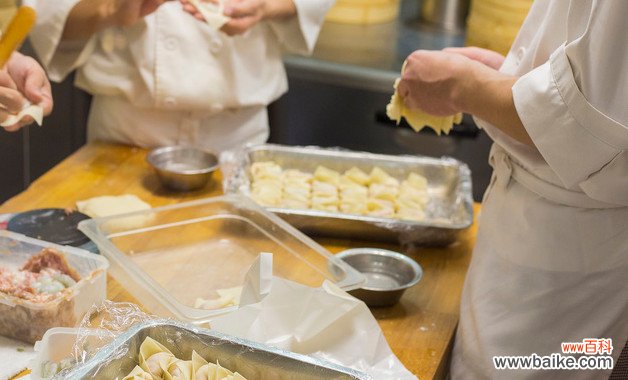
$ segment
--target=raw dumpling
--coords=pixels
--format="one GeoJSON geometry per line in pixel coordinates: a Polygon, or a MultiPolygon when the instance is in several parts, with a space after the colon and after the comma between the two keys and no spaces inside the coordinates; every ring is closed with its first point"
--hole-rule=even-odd
{"type": "Polygon", "coordinates": [[[216,375],[217,365],[213,363],[207,363],[199,368],[195,373],[195,380],[212,380],[216,379],[216,375]]]}
{"type": "Polygon", "coordinates": [[[209,363],[205,360],[205,359],[198,354],[195,350],[193,350],[192,355],[191,362],[192,360],[192,372],[195,378],[200,368],[209,363]]]}
{"type": "Polygon", "coordinates": [[[426,178],[420,175],[415,173],[411,173],[407,178],[407,179],[403,181],[402,186],[413,187],[417,189],[422,189],[426,190],[427,188],[428,182],[426,178]]]}
{"type": "Polygon", "coordinates": [[[336,186],[332,184],[326,182],[322,182],[315,180],[312,186],[312,197],[329,197],[338,198],[338,192],[336,186]]]}
{"type": "Polygon", "coordinates": [[[191,4],[195,7],[205,20],[206,23],[214,30],[218,30],[224,25],[232,19],[223,14],[224,8],[223,1],[219,1],[217,5],[211,2],[207,2],[200,0],[189,0],[191,4]]]}
{"type": "Polygon", "coordinates": [[[170,364],[167,372],[164,373],[164,380],[190,380],[193,378],[193,374],[192,370],[193,366],[191,360],[187,361],[176,359],[170,364]]]}
{"type": "Polygon", "coordinates": [[[375,199],[372,198],[368,200],[367,205],[368,211],[368,215],[372,216],[392,218],[395,214],[395,207],[393,203],[387,200],[375,199]]]}
{"type": "Polygon", "coordinates": [[[274,162],[270,161],[263,162],[256,162],[251,165],[250,171],[252,176],[254,180],[269,179],[273,179],[280,180],[282,173],[282,169],[279,165],[274,162]]]}
{"type": "Polygon", "coordinates": [[[394,92],[389,103],[386,108],[387,115],[390,119],[396,121],[398,125],[401,121],[402,117],[406,118],[409,125],[417,132],[426,126],[431,127],[439,136],[443,131],[446,135],[453,128],[453,124],[459,124],[462,120],[462,113],[448,116],[437,116],[429,114],[420,109],[410,109],[406,107],[401,96],[398,94],[397,89],[400,79],[397,79],[394,84],[394,92]]]}
{"type": "Polygon", "coordinates": [[[345,201],[341,202],[340,207],[340,211],[344,213],[358,215],[363,215],[368,212],[366,198],[364,200],[356,202],[345,201]]]}
{"type": "Polygon", "coordinates": [[[344,173],[344,177],[348,179],[361,185],[368,185],[370,181],[370,176],[358,168],[356,167],[352,167],[352,168],[348,170],[344,173]]]}
{"type": "Polygon", "coordinates": [[[312,209],[321,211],[338,212],[338,198],[333,198],[313,197],[311,204],[312,209]]]}
{"type": "Polygon", "coordinates": [[[297,170],[285,170],[283,177],[283,197],[281,203],[281,207],[293,209],[308,209],[310,201],[312,188],[312,180],[313,176],[310,174],[301,172],[297,170]]]}
{"type": "Polygon", "coordinates": [[[370,183],[372,184],[376,183],[391,186],[399,186],[399,181],[387,173],[383,169],[376,167],[371,170],[370,176],[370,183]]]}
{"type": "Polygon", "coordinates": [[[156,378],[160,378],[164,376],[173,360],[175,360],[174,355],[164,346],[160,343],[149,337],[148,336],[140,346],[139,365],[141,369],[147,372],[156,378]]]}
{"type": "Polygon", "coordinates": [[[140,367],[139,366],[135,366],[133,370],[126,376],[122,379],[125,380],[153,380],[153,376],[149,373],[145,371],[140,367]]]}
{"type": "Polygon", "coordinates": [[[311,183],[313,176],[312,174],[302,172],[294,169],[290,169],[283,172],[283,181],[293,183],[311,183]]]}
{"type": "Polygon", "coordinates": [[[372,198],[387,200],[391,202],[394,202],[399,193],[399,188],[395,186],[389,186],[384,184],[376,183],[372,183],[369,188],[369,196],[372,198]]]}
{"type": "Polygon", "coordinates": [[[208,299],[198,298],[196,299],[194,307],[198,309],[202,309],[211,310],[226,307],[239,305],[242,290],[242,286],[238,286],[236,287],[220,289],[215,290],[219,297],[215,299],[208,299]]]}
{"type": "Polygon", "coordinates": [[[255,201],[261,205],[271,207],[275,207],[280,205],[282,194],[282,184],[280,180],[275,180],[267,178],[254,182],[252,187],[251,196],[255,201]]]}
{"type": "Polygon", "coordinates": [[[303,203],[307,205],[311,196],[311,191],[310,187],[299,187],[291,186],[289,187],[284,187],[283,197],[283,201],[294,201],[303,203]]]}
{"type": "Polygon", "coordinates": [[[331,183],[329,184],[337,185],[340,179],[340,173],[334,170],[327,168],[323,166],[318,166],[314,172],[314,176],[315,180],[322,182],[331,183]]]}

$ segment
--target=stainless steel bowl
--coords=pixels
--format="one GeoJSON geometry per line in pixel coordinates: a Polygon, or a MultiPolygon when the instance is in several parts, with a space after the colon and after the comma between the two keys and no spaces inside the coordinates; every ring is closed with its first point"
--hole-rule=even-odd
{"type": "Polygon", "coordinates": [[[360,288],[349,292],[355,297],[362,300],[369,306],[390,306],[397,303],[406,289],[416,285],[421,279],[423,272],[418,263],[403,254],[387,250],[374,248],[358,248],[341,251],[335,256],[341,259],[360,272],[366,277],[366,284],[360,288]]]}
{"type": "Polygon", "coordinates": [[[219,167],[217,157],[213,154],[197,149],[189,147],[177,146],[171,146],[154,149],[147,156],[147,161],[155,170],[162,184],[171,189],[181,191],[186,191],[198,189],[205,186],[215,170],[219,167]]]}

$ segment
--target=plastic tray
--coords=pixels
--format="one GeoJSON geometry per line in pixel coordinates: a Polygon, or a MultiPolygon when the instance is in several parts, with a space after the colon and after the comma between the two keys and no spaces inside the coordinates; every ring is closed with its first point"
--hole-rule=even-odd
{"type": "Polygon", "coordinates": [[[45,247],[51,247],[64,254],[68,262],[80,275],[81,279],[72,289],[71,294],[48,302],[37,303],[20,299],[15,297],[0,293],[0,334],[27,342],[32,343],[40,339],[49,328],[63,326],[67,327],[76,325],[93,304],[100,304],[106,297],[106,272],[109,265],[105,258],[77,248],[57,245],[26,237],[22,235],[6,231],[0,231],[0,265],[16,269],[23,265],[30,257],[38,253],[45,247]]]}
{"type": "Polygon", "coordinates": [[[247,271],[261,252],[273,252],[273,274],[309,286],[319,286],[328,279],[347,291],[357,288],[365,281],[361,274],[276,216],[264,210],[248,198],[239,196],[224,196],[105,218],[82,221],[78,227],[97,244],[102,254],[111,260],[111,273],[148,311],[161,316],[172,317],[197,324],[207,322],[212,316],[233,310],[236,306],[210,310],[195,308],[196,298],[217,299],[217,290],[241,286],[247,271]],[[143,226],[132,226],[126,221],[144,219],[143,226]]]}

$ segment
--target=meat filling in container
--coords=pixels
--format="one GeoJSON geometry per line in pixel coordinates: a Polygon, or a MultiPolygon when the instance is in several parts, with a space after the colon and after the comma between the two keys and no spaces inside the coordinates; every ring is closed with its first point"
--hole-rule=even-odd
{"type": "Polygon", "coordinates": [[[52,327],[71,327],[77,325],[88,310],[95,304],[100,304],[106,297],[106,272],[109,264],[106,259],[98,255],[77,248],[57,245],[26,237],[22,235],[6,231],[0,231],[0,266],[5,270],[18,270],[32,257],[38,254],[45,248],[52,248],[64,257],[68,265],[80,275],[80,280],[60,293],[58,297],[52,297],[44,302],[35,301],[21,298],[0,291],[0,334],[12,338],[31,343],[41,339],[45,332],[52,327]]]}

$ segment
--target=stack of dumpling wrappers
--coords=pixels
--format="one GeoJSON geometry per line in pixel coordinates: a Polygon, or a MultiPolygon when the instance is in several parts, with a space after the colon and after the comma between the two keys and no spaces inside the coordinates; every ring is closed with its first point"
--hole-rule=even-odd
{"type": "Polygon", "coordinates": [[[312,175],[294,169],[284,170],[275,162],[267,161],[251,164],[251,197],[262,206],[295,209],[310,209],[331,212],[418,221],[425,218],[425,207],[429,200],[427,179],[419,174],[412,173],[401,182],[377,166],[368,174],[355,166],[343,173],[319,165],[312,175]]]}
{"type": "Polygon", "coordinates": [[[220,366],[220,364],[209,363],[194,351],[193,351],[191,360],[182,360],[175,357],[165,346],[148,336],[140,346],[139,365],[134,368],[123,380],[138,380],[142,379],[149,380],[157,379],[174,380],[246,380],[243,376],[220,366]]]}

